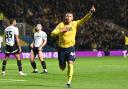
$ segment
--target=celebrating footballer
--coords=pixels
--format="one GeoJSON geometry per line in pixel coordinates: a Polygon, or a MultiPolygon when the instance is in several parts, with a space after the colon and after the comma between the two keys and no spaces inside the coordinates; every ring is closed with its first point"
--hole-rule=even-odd
{"type": "Polygon", "coordinates": [[[79,20],[73,21],[73,14],[70,12],[66,13],[65,15],[65,19],[64,21],[59,23],[53,31],[52,30],[51,36],[58,36],[58,41],[59,39],[58,46],[58,54],[59,66],[61,70],[64,70],[66,66],[66,61],[68,65],[67,76],[68,74],[68,82],[66,83],[66,87],[70,88],[71,86],[71,82],[73,75],[73,64],[75,60],[75,46],[74,48],[75,43],[75,39],[77,28],[81,25],[88,21],[91,17],[93,13],[94,11],[95,13],[95,8],[96,7],[92,6],[89,12],[89,13],[86,14],[83,18],[79,20]]]}

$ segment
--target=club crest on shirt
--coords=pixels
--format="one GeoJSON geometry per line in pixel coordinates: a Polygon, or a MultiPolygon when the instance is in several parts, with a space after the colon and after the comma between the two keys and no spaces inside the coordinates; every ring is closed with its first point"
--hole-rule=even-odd
{"type": "Polygon", "coordinates": [[[70,27],[65,28],[69,31],[72,31],[72,28],[70,27]]]}

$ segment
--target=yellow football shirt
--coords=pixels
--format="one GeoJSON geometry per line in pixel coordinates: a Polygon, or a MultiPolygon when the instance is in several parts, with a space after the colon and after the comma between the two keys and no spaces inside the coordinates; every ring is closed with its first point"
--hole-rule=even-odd
{"type": "Polygon", "coordinates": [[[63,48],[67,48],[75,45],[75,39],[77,28],[81,25],[89,20],[92,15],[92,14],[90,11],[89,13],[85,15],[82,19],[76,21],[72,21],[69,25],[65,25],[64,22],[60,22],[53,31],[52,30],[51,36],[58,36],[59,38],[58,46],[63,48]],[[67,30],[68,28],[68,31],[64,33],[60,31],[62,30],[60,29],[64,29],[66,27],[67,30]]]}
{"type": "Polygon", "coordinates": [[[125,45],[128,45],[128,37],[126,35],[125,38],[125,45]]]}

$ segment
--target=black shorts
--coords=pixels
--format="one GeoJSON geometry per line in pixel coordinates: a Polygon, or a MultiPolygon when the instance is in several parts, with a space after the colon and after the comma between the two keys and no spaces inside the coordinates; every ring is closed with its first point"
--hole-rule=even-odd
{"type": "Polygon", "coordinates": [[[128,50],[128,45],[125,45],[125,50],[128,50]]]}
{"type": "Polygon", "coordinates": [[[5,54],[12,54],[19,53],[19,49],[17,45],[16,44],[12,45],[14,46],[6,45],[5,50],[5,54]]]}
{"type": "Polygon", "coordinates": [[[37,49],[40,47],[35,47],[32,49],[35,56],[38,54],[39,50],[37,49]]]}
{"type": "Polygon", "coordinates": [[[75,61],[75,47],[63,48],[59,47],[58,51],[58,55],[59,65],[63,65],[62,66],[66,65],[66,61],[72,60],[70,61],[75,61]]]}

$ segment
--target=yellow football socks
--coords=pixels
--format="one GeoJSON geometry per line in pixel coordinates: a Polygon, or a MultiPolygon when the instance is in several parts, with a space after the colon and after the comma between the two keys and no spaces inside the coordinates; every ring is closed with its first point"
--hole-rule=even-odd
{"type": "Polygon", "coordinates": [[[68,84],[70,84],[73,76],[73,64],[69,64],[68,67],[68,74],[67,72],[68,76],[68,84]]]}

